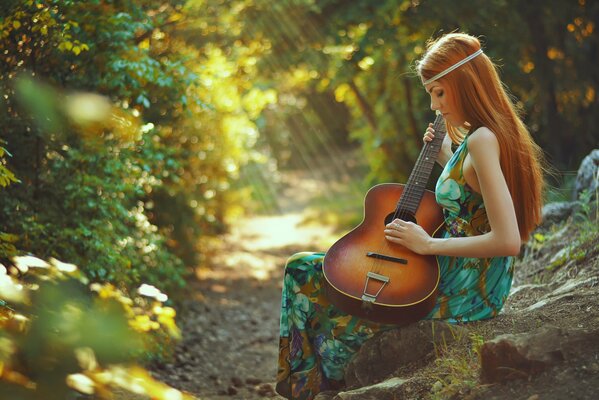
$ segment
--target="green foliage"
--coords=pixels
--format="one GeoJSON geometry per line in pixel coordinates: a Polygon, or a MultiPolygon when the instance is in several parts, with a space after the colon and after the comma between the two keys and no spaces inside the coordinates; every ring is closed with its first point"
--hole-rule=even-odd
{"type": "MultiPolygon", "coordinates": [[[[4,147],[0,146],[0,186],[7,187],[9,184],[19,182],[19,181],[15,176],[9,169],[5,167],[5,155],[11,156],[4,147]]],[[[4,141],[0,140],[0,145],[4,141]]]]}
{"type": "Polygon", "coordinates": [[[480,349],[484,342],[484,338],[479,334],[472,332],[469,335],[469,342],[466,348],[462,346],[452,346],[443,345],[441,349],[436,349],[437,357],[435,360],[435,370],[433,374],[436,380],[431,390],[431,394],[430,398],[434,400],[440,400],[458,397],[479,384],[479,369],[480,349]]]}
{"type": "Polygon", "coordinates": [[[175,341],[180,336],[174,321],[174,310],[164,306],[157,298],[161,293],[145,285],[139,291],[143,296],[128,297],[110,285],[93,284],[88,286],[88,281],[75,265],[51,259],[49,263],[34,257],[14,257],[14,264],[7,268],[0,264],[0,298],[6,299],[0,305],[0,392],[8,398],[30,399],[49,398],[67,398],[73,395],[73,389],[86,394],[94,394],[99,398],[112,398],[111,393],[116,386],[138,394],[143,393],[157,399],[167,399],[169,393],[188,400],[192,398],[152,379],[148,373],[134,364],[144,352],[147,343],[155,342],[155,330],[175,341]]]}
{"type": "MultiPolygon", "coordinates": [[[[118,110],[112,110],[98,97],[87,98],[80,95],[65,96],[55,90],[28,81],[19,84],[17,93],[25,105],[32,105],[31,117],[40,119],[41,125],[37,139],[46,141],[45,151],[37,156],[44,157],[45,166],[29,170],[26,155],[19,152],[14,159],[17,167],[32,185],[14,186],[7,189],[8,197],[3,198],[1,212],[6,214],[3,229],[19,237],[16,246],[44,257],[63,257],[86,266],[85,271],[92,280],[114,282],[124,287],[132,287],[143,281],[164,287],[183,286],[185,270],[181,262],[168,251],[164,237],[158,233],[158,228],[148,221],[144,200],[149,192],[162,181],[149,177],[150,165],[166,154],[149,132],[144,132],[118,110]],[[115,125],[100,123],[101,129],[109,129],[100,145],[97,137],[93,136],[99,128],[86,124],[78,116],[85,102],[100,116],[87,115],[89,119],[122,118],[126,122],[115,125]],[[58,107],[51,99],[63,97],[65,107],[58,107]],[[52,131],[60,132],[60,140],[53,140],[52,131]],[[42,196],[45,204],[41,212],[39,200],[42,196]],[[34,97],[34,91],[38,98],[36,102],[26,101],[34,97]],[[48,120],[52,121],[52,128],[44,123],[48,120]],[[80,128],[70,133],[68,128],[80,128]],[[71,103],[76,104],[75,109],[69,108],[71,103]]],[[[175,161],[161,170],[164,177],[178,165],[175,161]]],[[[3,252],[0,256],[6,258],[11,255],[3,252]]]]}
{"type": "Polygon", "coordinates": [[[9,233],[18,239],[0,247],[0,259],[14,255],[15,248],[47,257],[60,257],[81,264],[91,279],[132,287],[143,280],[169,290],[184,285],[185,264],[196,265],[201,252],[200,237],[222,232],[231,205],[228,193],[240,165],[247,161],[246,147],[251,146],[240,132],[256,135],[249,114],[255,118],[266,104],[260,90],[252,92],[252,102],[236,109],[225,103],[238,91],[237,82],[219,76],[225,67],[232,70],[234,66],[214,50],[206,51],[205,63],[210,65],[204,76],[206,80],[222,79],[223,83],[208,90],[200,87],[202,67],[195,62],[202,56],[171,30],[184,18],[181,3],[146,0],[141,2],[85,1],[16,1],[6,5],[7,12],[0,20],[2,35],[0,46],[5,62],[0,68],[3,109],[8,117],[0,120],[1,143],[15,154],[9,161],[0,154],[0,182],[5,186],[19,177],[21,184],[10,186],[0,200],[1,232],[9,233]],[[207,111],[209,102],[223,105],[222,116],[207,111]],[[88,92],[106,94],[101,98],[88,92]]]}
{"type": "MultiPolygon", "coordinates": [[[[594,192],[588,189],[582,191],[579,196],[580,207],[575,216],[579,218],[583,221],[588,221],[592,223],[599,220],[599,186],[598,184],[594,192]]],[[[599,173],[596,178],[599,183],[599,173]]]]}
{"type": "Polygon", "coordinates": [[[571,169],[596,143],[598,96],[594,51],[597,46],[596,23],[599,12],[599,3],[586,1],[560,2],[485,0],[458,3],[451,1],[385,1],[303,0],[268,2],[263,0],[227,2],[226,9],[221,2],[189,1],[199,21],[206,21],[211,33],[202,35],[203,40],[216,41],[231,54],[244,47],[255,49],[260,79],[277,90],[280,101],[265,114],[261,140],[276,152],[275,157],[280,165],[311,167],[319,154],[344,167],[336,148],[340,144],[347,145],[348,137],[361,146],[362,156],[371,168],[365,180],[370,184],[382,181],[405,181],[422,144],[421,139],[426,123],[433,119],[428,98],[414,72],[414,61],[422,55],[425,43],[430,37],[459,29],[481,37],[485,51],[498,64],[501,77],[511,90],[535,139],[547,152],[553,164],[562,169],[571,169]]]}

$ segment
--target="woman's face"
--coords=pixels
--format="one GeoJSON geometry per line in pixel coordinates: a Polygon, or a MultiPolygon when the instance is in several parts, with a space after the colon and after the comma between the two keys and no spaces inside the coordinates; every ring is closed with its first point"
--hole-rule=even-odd
{"type": "Polygon", "coordinates": [[[463,126],[465,121],[464,117],[458,112],[454,104],[443,85],[436,80],[425,86],[425,87],[431,98],[431,110],[441,112],[446,122],[457,128],[463,126]]]}

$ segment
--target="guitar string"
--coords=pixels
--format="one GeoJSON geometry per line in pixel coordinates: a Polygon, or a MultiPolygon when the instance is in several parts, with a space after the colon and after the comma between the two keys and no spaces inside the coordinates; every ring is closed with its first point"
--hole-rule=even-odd
{"type": "MultiPolygon", "coordinates": [[[[413,183],[408,185],[401,197],[394,215],[394,219],[400,216],[406,205],[412,198],[416,190],[422,191],[422,186],[418,187],[413,181],[418,180],[418,176],[423,171],[428,173],[430,179],[430,171],[425,170],[426,166],[420,167],[420,161],[423,155],[430,157],[430,154],[425,154],[435,150],[433,142],[429,142],[420,154],[415,169],[408,179],[408,183],[413,183]]],[[[433,129],[438,132],[442,124],[442,116],[438,115],[433,124],[433,129]]],[[[419,202],[414,200],[415,204],[411,206],[417,206],[419,202]]],[[[410,216],[406,211],[402,216],[410,216]]]]}
{"type": "MultiPolygon", "coordinates": [[[[410,210],[406,210],[406,204],[410,198],[415,194],[416,188],[420,191],[422,186],[417,188],[413,181],[416,180],[421,180],[421,173],[423,172],[429,176],[433,168],[426,165],[421,166],[421,161],[422,157],[431,157],[431,153],[436,151],[434,142],[428,142],[420,153],[416,163],[416,166],[408,179],[408,183],[406,189],[402,193],[393,215],[393,220],[399,217],[405,221],[410,215],[410,210]]],[[[446,130],[442,125],[444,121],[442,115],[437,115],[432,128],[437,132],[444,134],[438,136],[437,142],[443,138],[446,130]]],[[[383,260],[377,259],[372,260],[370,270],[376,273],[380,273],[383,260]]],[[[390,243],[384,236],[382,246],[379,246],[379,251],[381,254],[385,250],[390,250],[390,243]]],[[[415,200],[415,204],[411,206],[418,206],[420,202],[415,200]]],[[[365,292],[370,293],[367,286],[365,292]]],[[[436,161],[437,152],[434,162],[436,161]]],[[[415,210],[414,211],[415,218],[415,210]]]]}
{"type": "MultiPolygon", "coordinates": [[[[424,192],[424,179],[422,179],[423,172],[430,177],[430,173],[432,169],[429,162],[428,164],[422,162],[423,157],[433,159],[432,154],[436,151],[435,146],[438,144],[434,142],[428,142],[420,153],[413,172],[411,173],[404,191],[401,196],[393,216],[393,220],[400,218],[407,221],[410,217],[414,217],[420,202],[417,197],[421,200],[424,192]],[[412,210],[415,206],[417,209],[412,210]]],[[[440,132],[443,119],[441,115],[438,115],[433,124],[435,131],[440,132]]],[[[390,245],[389,241],[385,239],[384,246],[386,250],[390,249],[390,245]]],[[[438,142],[442,135],[437,135],[439,136],[436,142],[438,142]]]]}
{"type": "MultiPolygon", "coordinates": [[[[432,170],[432,166],[436,159],[431,153],[436,152],[438,143],[443,138],[439,137],[436,143],[430,142],[426,147],[419,158],[419,162],[409,180],[409,184],[401,198],[397,209],[394,218],[400,217],[409,217],[413,212],[414,216],[423,194],[425,190],[425,183],[422,175],[427,175],[430,179],[430,173],[432,170]],[[430,158],[427,163],[420,166],[420,157],[430,158]]],[[[436,121],[433,127],[438,133],[440,130],[442,121],[436,121]]]]}
{"type": "MultiPolygon", "coordinates": [[[[426,172],[430,177],[430,172],[432,171],[432,167],[425,165],[421,167],[421,161],[422,157],[432,157],[431,153],[436,151],[434,142],[430,142],[425,144],[424,148],[419,155],[413,172],[408,179],[408,184],[406,190],[402,194],[393,215],[393,220],[401,216],[405,221],[410,214],[408,209],[407,212],[405,206],[408,202],[403,199],[410,199],[417,187],[414,183],[414,180],[421,180],[420,177],[422,171],[426,172]]],[[[445,133],[445,127],[442,127],[443,119],[439,114],[433,124],[433,128],[435,131],[445,133]]],[[[376,259],[373,260],[371,270],[375,270],[372,272],[380,273],[383,264],[383,260],[376,259]]],[[[382,246],[379,245],[380,254],[384,252],[382,250],[391,250],[391,244],[384,236],[382,239],[382,246]]],[[[443,139],[444,135],[438,135],[437,143],[443,139]]],[[[366,285],[366,292],[370,293],[373,291],[369,291],[366,285]]],[[[376,285],[375,287],[382,289],[381,286],[376,285]]],[[[422,191],[421,187],[418,187],[418,190],[422,191]]],[[[416,201],[416,207],[420,202],[416,201]]],[[[414,218],[415,216],[415,210],[414,211],[414,218]]]]}
{"type": "MultiPolygon", "coordinates": [[[[409,215],[405,206],[406,201],[412,194],[413,190],[412,188],[414,183],[412,178],[420,173],[420,168],[422,157],[429,153],[432,143],[426,143],[424,149],[420,153],[416,162],[416,166],[408,179],[408,183],[405,187],[405,189],[402,193],[400,199],[395,208],[392,220],[394,220],[399,217],[405,220],[409,215]]],[[[381,266],[383,264],[382,260],[376,259],[373,260],[371,269],[375,272],[380,272],[381,266]]],[[[385,250],[390,250],[390,242],[385,238],[383,238],[382,247],[380,244],[378,247],[380,254],[385,250]]],[[[433,125],[434,130],[438,125],[440,116],[437,116],[433,125]]]]}

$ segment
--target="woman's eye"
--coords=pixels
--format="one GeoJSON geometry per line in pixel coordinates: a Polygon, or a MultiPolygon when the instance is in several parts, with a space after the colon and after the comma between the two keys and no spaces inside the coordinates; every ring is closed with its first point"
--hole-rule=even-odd
{"type": "Polygon", "coordinates": [[[438,91],[437,94],[438,97],[442,97],[444,93],[443,91],[438,91]]]}

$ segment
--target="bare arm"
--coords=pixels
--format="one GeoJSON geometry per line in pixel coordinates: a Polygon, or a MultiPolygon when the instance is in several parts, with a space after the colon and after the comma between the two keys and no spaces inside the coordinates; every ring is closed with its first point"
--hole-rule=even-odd
{"type": "Polygon", "coordinates": [[[479,183],[491,229],[488,233],[477,236],[440,239],[430,238],[428,254],[470,257],[484,257],[516,255],[520,252],[520,237],[513,203],[505,179],[500,166],[499,152],[499,144],[494,134],[488,128],[480,128],[472,134],[468,140],[468,149],[479,183]]]}
{"type": "Polygon", "coordinates": [[[387,240],[400,244],[419,254],[444,255],[452,256],[482,258],[498,256],[518,255],[520,248],[520,237],[513,203],[504,177],[500,166],[499,145],[495,136],[488,128],[481,128],[472,133],[468,141],[468,148],[472,163],[477,175],[479,184],[491,230],[487,233],[470,237],[432,238],[418,225],[412,222],[396,220],[386,226],[385,233],[387,240]]]}
{"type": "Polygon", "coordinates": [[[453,156],[453,153],[450,148],[448,151],[441,151],[438,155],[436,162],[442,167],[444,167],[452,156],[453,156]]]}

